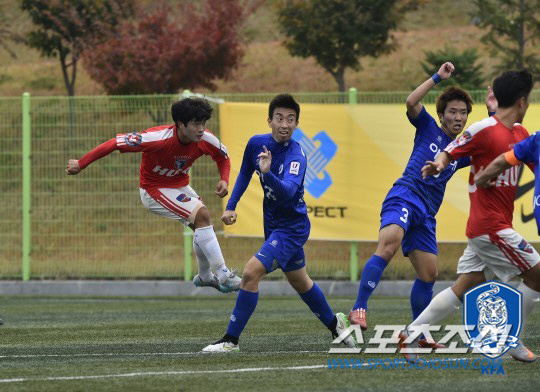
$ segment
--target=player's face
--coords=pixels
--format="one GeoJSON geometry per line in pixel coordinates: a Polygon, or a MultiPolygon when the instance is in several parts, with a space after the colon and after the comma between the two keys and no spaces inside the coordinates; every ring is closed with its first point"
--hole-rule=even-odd
{"type": "Polygon", "coordinates": [[[282,143],[287,141],[291,139],[294,129],[297,127],[298,123],[296,116],[296,112],[292,109],[277,107],[279,108],[274,109],[273,117],[268,119],[268,124],[272,131],[272,136],[278,143],[282,143]]]}
{"type": "Polygon", "coordinates": [[[179,122],[178,128],[178,132],[180,141],[185,143],[196,142],[200,141],[204,133],[206,126],[206,121],[202,121],[190,120],[185,127],[183,123],[179,122]]]}
{"type": "Polygon", "coordinates": [[[441,127],[446,131],[452,136],[456,136],[461,133],[465,126],[467,121],[468,115],[467,110],[467,106],[465,102],[460,100],[453,100],[448,103],[446,108],[444,114],[439,114],[439,118],[441,123],[441,127]]]}

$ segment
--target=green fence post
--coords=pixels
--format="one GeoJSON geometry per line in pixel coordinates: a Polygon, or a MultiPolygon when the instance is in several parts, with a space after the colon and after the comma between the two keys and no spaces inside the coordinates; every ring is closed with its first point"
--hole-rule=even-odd
{"type": "Polygon", "coordinates": [[[30,105],[30,93],[24,92],[22,99],[22,177],[22,265],[22,280],[27,282],[30,278],[31,246],[31,128],[30,105]]]}
{"type": "MultiPolygon", "coordinates": [[[[192,277],[192,259],[193,237],[194,234],[190,227],[184,225],[184,230],[183,234],[184,238],[184,281],[191,281],[192,277]]],[[[192,171],[190,167],[189,173],[190,179],[191,177],[192,171]]],[[[184,95],[188,90],[184,90],[184,95]]]]}
{"type": "MultiPolygon", "coordinates": [[[[354,282],[358,280],[358,242],[350,242],[350,280],[354,282]]],[[[353,105],[357,104],[357,88],[351,87],[348,92],[349,94],[349,105],[353,105]]]]}

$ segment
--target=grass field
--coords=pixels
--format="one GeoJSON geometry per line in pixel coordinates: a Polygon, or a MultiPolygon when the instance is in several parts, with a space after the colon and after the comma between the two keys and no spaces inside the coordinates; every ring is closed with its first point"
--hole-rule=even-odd
{"type": "MultiPolygon", "coordinates": [[[[335,356],[327,353],[332,337],[298,298],[262,298],[240,341],[241,353],[212,355],[198,353],[202,347],[222,336],[236,297],[229,294],[218,299],[201,297],[172,298],[3,297],[0,302],[0,316],[6,323],[0,330],[0,391],[254,391],[273,390],[284,391],[371,390],[380,391],[467,390],[482,391],[513,390],[518,391],[539,390],[539,363],[526,364],[507,359],[503,360],[506,376],[482,376],[479,370],[407,370],[327,369],[327,359],[335,356]]],[[[379,324],[406,324],[411,316],[407,298],[375,298],[370,302],[369,326],[379,324]]],[[[540,352],[540,311],[530,317],[526,343],[536,352],[540,352]]],[[[353,300],[331,298],[330,303],[335,311],[346,311],[353,300]]],[[[397,354],[358,354],[358,358],[399,358],[397,354]]],[[[447,323],[460,323],[461,314],[455,314],[447,323]]],[[[365,337],[366,341],[374,334],[369,330],[365,337]]]]}

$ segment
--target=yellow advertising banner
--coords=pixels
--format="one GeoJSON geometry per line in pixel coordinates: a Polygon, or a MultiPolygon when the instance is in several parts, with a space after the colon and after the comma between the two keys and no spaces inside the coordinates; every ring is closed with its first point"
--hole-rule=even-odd
{"type": "MultiPolygon", "coordinates": [[[[309,146],[307,171],[305,181],[305,199],[312,226],[310,239],[320,239],[362,241],[376,241],[378,237],[381,204],[395,180],[401,176],[412,151],[415,129],[406,118],[405,105],[370,104],[354,105],[324,104],[302,104],[299,125],[293,136],[303,146],[309,146]]],[[[252,135],[271,132],[267,123],[268,105],[256,103],[225,103],[220,105],[221,140],[228,148],[231,159],[231,192],[242,161],[245,145],[252,135]]],[[[468,181],[469,169],[465,168],[457,172],[447,185],[445,197],[437,217],[437,237],[440,242],[466,242],[465,229],[469,211],[468,181]]],[[[262,210],[262,190],[256,173],[237,207],[238,219],[235,225],[225,226],[225,234],[232,236],[263,237],[262,210]]],[[[514,228],[532,242],[538,239],[532,204],[534,176],[526,167],[520,179],[514,214],[514,228]]],[[[525,124],[532,134],[540,124],[540,105],[530,105],[525,124]]],[[[487,117],[485,106],[477,104],[469,117],[468,125],[487,117]]],[[[428,112],[436,118],[434,105],[426,105],[428,112]]]]}

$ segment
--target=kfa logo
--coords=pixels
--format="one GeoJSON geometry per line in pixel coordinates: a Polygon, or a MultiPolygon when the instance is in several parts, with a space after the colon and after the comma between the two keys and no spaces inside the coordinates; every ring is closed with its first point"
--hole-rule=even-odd
{"type": "Polygon", "coordinates": [[[490,281],[469,290],[464,296],[463,321],[464,325],[475,326],[467,330],[470,347],[490,358],[496,358],[502,355],[511,348],[517,346],[518,339],[522,324],[522,294],[513,288],[500,282],[490,281]]]}
{"type": "Polygon", "coordinates": [[[318,198],[332,185],[332,180],[325,168],[335,155],[338,147],[325,131],[320,131],[311,141],[298,127],[293,134],[293,139],[297,141],[305,152],[307,156],[308,165],[305,176],[305,186],[307,190],[313,197],[318,198]],[[319,143],[318,147],[315,142],[319,143]]]}

